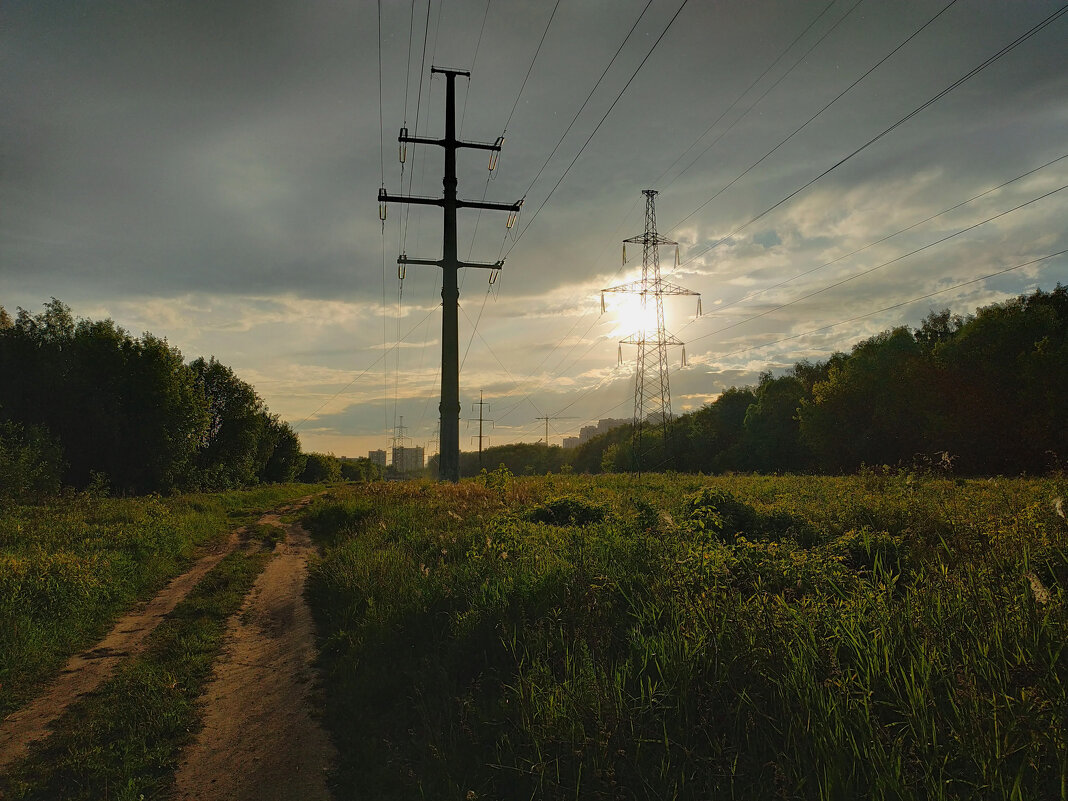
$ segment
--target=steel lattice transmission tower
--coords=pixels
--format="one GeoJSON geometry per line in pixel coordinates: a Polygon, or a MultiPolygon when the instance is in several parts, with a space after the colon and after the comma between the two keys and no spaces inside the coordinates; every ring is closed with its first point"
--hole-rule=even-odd
{"type": "MultiPolygon", "coordinates": [[[[659,252],[660,246],[675,245],[678,263],[678,243],[659,235],[656,227],[655,198],[659,191],[648,189],[641,191],[646,197],[644,234],[624,240],[623,257],[626,263],[626,244],[630,243],[643,245],[642,273],[639,280],[601,290],[603,311],[605,293],[625,293],[638,295],[640,299],[639,329],[624,339],[620,340],[620,344],[636,345],[638,349],[635,381],[633,422],[635,433],[635,454],[639,471],[642,463],[642,430],[647,422],[661,427],[665,448],[668,448],[671,413],[667,350],[669,346],[684,346],[683,342],[666,331],[664,315],[663,299],[664,295],[689,295],[698,297],[698,315],[700,315],[700,294],[662,279],[660,272],[659,252]],[[651,303],[655,311],[655,329],[650,309],[651,303]]],[[[683,364],[685,364],[685,349],[683,349],[683,364]]]]}

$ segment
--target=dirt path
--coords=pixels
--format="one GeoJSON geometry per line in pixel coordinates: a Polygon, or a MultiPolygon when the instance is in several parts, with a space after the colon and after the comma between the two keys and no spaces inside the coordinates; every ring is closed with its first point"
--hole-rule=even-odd
{"type": "MultiPolygon", "coordinates": [[[[30,744],[47,736],[51,725],[72,703],[93,690],[112,675],[119,662],[140,652],[147,637],[159,624],[186,596],[201,578],[238,546],[244,528],[231,531],[229,538],[197,561],[190,570],[174,579],[150,601],[122,617],[107,636],[94,647],[71,658],[54,681],[34,701],[10,714],[0,723],[0,772],[25,755],[30,744]]],[[[265,515],[260,523],[278,523],[277,515],[265,515]]],[[[310,499],[303,499],[296,504],[302,505],[310,499]]]]}
{"type": "Polygon", "coordinates": [[[299,799],[313,801],[330,799],[324,773],[334,762],[335,750],[317,721],[312,717],[308,697],[314,686],[314,630],[310,611],[302,596],[307,570],[307,558],[315,551],[305,531],[297,524],[285,525],[287,537],[256,582],[243,607],[229,624],[224,649],[204,698],[204,727],[184,755],[176,779],[176,798],[203,801],[215,799],[299,799]]]}

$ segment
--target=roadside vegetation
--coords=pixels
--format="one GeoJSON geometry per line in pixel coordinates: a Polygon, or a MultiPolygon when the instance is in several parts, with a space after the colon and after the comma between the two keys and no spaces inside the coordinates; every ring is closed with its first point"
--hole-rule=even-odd
{"type": "Polygon", "coordinates": [[[308,594],[321,629],[327,721],[342,756],[335,782],[344,798],[955,799],[1068,798],[1068,528],[1064,479],[951,480],[911,471],[868,471],[851,478],[647,475],[515,477],[500,469],[456,486],[408,482],[336,489],[304,511],[305,521],[325,550],[309,579],[308,594]]]}
{"type": "Polygon", "coordinates": [[[117,799],[123,801],[165,797],[172,783],[182,747],[191,741],[201,722],[198,704],[220,650],[228,619],[238,611],[247,593],[269,558],[273,543],[267,539],[261,545],[268,550],[250,549],[233,552],[212,569],[150,636],[144,653],[121,664],[115,676],[69,708],[52,727],[53,735],[31,747],[30,754],[11,770],[5,780],[4,797],[29,801],[117,799]]]}
{"type": "Polygon", "coordinates": [[[200,548],[221,542],[231,529],[253,521],[264,511],[319,489],[308,485],[280,484],[215,494],[190,494],[170,497],[112,498],[84,492],[63,494],[38,503],[7,503],[0,514],[0,652],[0,717],[21,705],[72,654],[93,643],[106,632],[116,618],[138,601],[149,597],[190,564],[200,548]]]}

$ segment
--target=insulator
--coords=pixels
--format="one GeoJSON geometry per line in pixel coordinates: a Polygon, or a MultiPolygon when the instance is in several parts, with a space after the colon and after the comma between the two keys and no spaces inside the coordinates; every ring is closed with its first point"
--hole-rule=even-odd
{"type": "Polygon", "coordinates": [[[488,170],[491,171],[495,170],[497,165],[501,146],[502,146],[505,138],[501,136],[497,138],[494,146],[497,148],[490,153],[488,170]]]}
{"type": "Polygon", "coordinates": [[[617,348],[618,364],[621,365],[623,364],[622,350],[621,345],[618,345],[617,348]]]}
{"type": "Polygon", "coordinates": [[[500,269],[491,269],[489,277],[489,284],[491,285],[495,284],[500,273],[500,269]]]}
{"type": "Polygon", "coordinates": [[[683,345],[682,350],[682,361],[681,365],[682,367],[686,367],[687,365],[687,361],[685,348],[683,345]]]}
{"type": "MultiPolygon", "coordinates": [[[[407,146],[406,142],[401,142],[399,146],[399,160],[401,164],[405,163],[406,159],[407,146]]],[[[408,136],[408,130],[405,126],[400,129],[399,139],[406,139],[408,136]]]]}
{"type": "Polygon", "coordinates": [[[406,264],[402,263],[398,263],[398,279],[402,281],[405,279],[406,273],[406,264]]]}
{"type": "Polygon", "coordinates": [[[624,242],[623,247],[622,262],[624,266],[627,262],[626,245],[624,242]]]}
{"type": "Polygon", "coordinates": [[[603,315],[606,311],[604,292],[602,292],[600,297],[601,303],[601,312],[603,315]]]}
{"type": "Polygon", "coordinates": [[[675,265],[677,268],[680,264],[680,252],[678,244],[676,244],[675,259],[675,265]]]}
{"type": "Polygon", "coordinates": [[[384,222],[387,218],[387,203],[379,203],[379,214],[380,220],[384,222]]]}
{"type": "Polygon", "coordinates": [[[697,317],[700,317],[702,314],[702,304],[700,295],[698,295],[697,306],[697,317]]]}
{"type": "Polygon", "coordinates": [[[510,212],[506,224],[506,229],[512,229],[518,218],[525,199],[524,197],[517,204],[519,208],[515,211],[510,212]]]}

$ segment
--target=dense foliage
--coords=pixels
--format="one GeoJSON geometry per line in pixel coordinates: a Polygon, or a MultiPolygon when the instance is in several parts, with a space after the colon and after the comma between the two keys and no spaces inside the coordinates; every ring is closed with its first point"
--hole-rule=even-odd
{"type": "Polygon", "coordinates": [[[121,493],[142,493],[183,488],[225,489],[266,481],[292,481],[304,468],[298,440],[291,427],[269,412],[253,388],[213,358],[185,364],[178,350],[148,332],[135,338],[110,320],[74,319],[69,308],[54,298],[39,315],[20,309],[13,320],[5,312],[0,318],[0,419],[0,496],[24,495],[28,491],[27,480],[14,481],[36,454],[41,473],[28,482],[40,490],[52,485],[57,473],[64,484],[76,487],[105,484],[121,493]]]}
{"type": "MultiPolygon", "coordinates": [[[[672,469],[718,473],[726,471],[850,473],[865,465],[941,466],[968,475],[1039,473],[1063,468],[1068,459],[1068,287],[1058,287],[980,309],[965,319],[945,311],[931,313],[918,329],[898,327],[856,344],[849,354],[837,353],[823,363],[800,362],[782,375],[763,374],[757,387],[728,388],[716,401],[675,421],[667,449],[658,431],[644,431],[641,464],[644,470],[672,469]]],[[[569,457],[577,471],[628,471],[638,467],[630,430],[624,427],[585,444],[569,457]]]]}
{"type": "Polygon", "coordinates": [[[499,469],[457,486],[420,483],[372,484],[334,492],[308,509],[307,521],[326,550],[310,579],[308,594],[323,634],[328,722],[340,753],[339,793],[348,798],[906,799],[1062,798],[1068,779],[1068,524],[1063,517],[1065,484],[1057,480],[945,480],[908,472],[841,478],[812,477],[560,476],[518,479],[499,469]]]}

